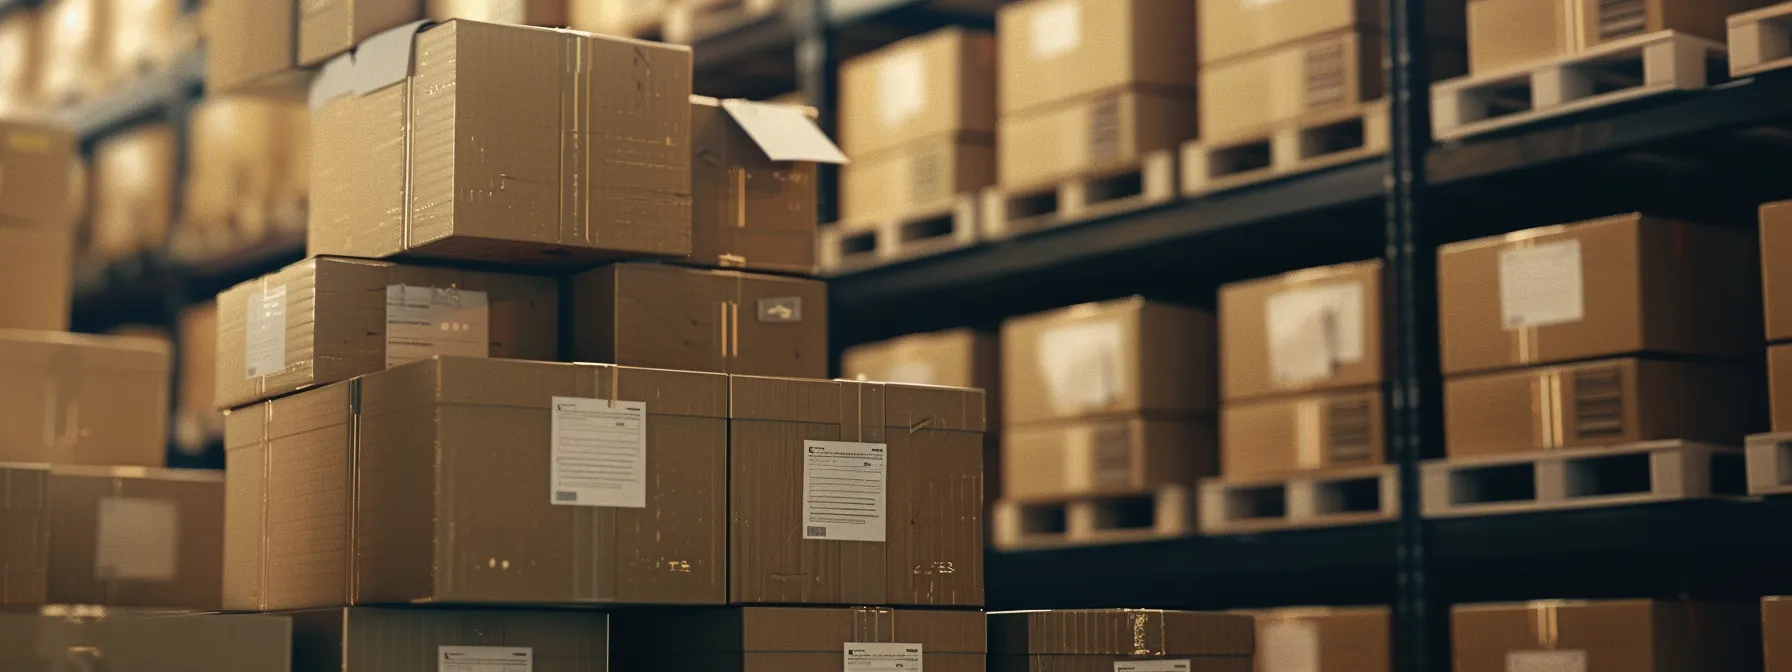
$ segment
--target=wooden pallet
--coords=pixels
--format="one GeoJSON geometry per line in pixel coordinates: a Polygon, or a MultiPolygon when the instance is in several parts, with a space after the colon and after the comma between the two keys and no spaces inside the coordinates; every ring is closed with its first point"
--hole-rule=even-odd
{"type": "Polygon", "coordinates": [[[1792,66],[1792,2],[1732,15],[1727,20],[1730,75],[1735,78],[1792,66]]]}
{"type": "Polygon", "coordinates": [[[1356,109],[1293,120],[1258,137],[1211,143],[1192,141],[1182,147],[1181,191],[1184,196],[1193,197],[1386,155],[1389,145],[1388,107],[1385,99],[1364,104],[1356,109]]]}
{"type": "Polygon", "coordinates": [[[844,221],[821,229],[818,235],[818,261],[822,273],[829,274],[878,266],[901,260],[936,254],[974,244],[977,240],[978,198],[973,194],[962,194],[954,199],[951,206],[901,217],[881,220],[844,221]]]}
{"type": "Polygon", "coordinates": [[[1090,174],[1060,183],[1027,190],[1006,191],[997,186],[983,192],[982,232],[985,238],[993,240],[1061,226],[1081,221],[1131,212],[1171,201],[1177,196],[1176,150],[1158,150],[1145,155],[1137,164],[1090,174]]]}
{"type": "Polygon", "coordinates": [[[1454,517],[1610,506],[1705,498],[1744,497],[1747,490],[1742,450],[1670,439],[1594,449],[1546,451],[1480,458],[1434,460],[1421,465],[1423,516],[1430,518],[1454,517]]]}
{"type": "Polygon", "coordinates": [[[1746,441],[1747,480],[1748,492],[1753,495],[1792,494],[1792,432],[1750,436],[1746,441]]]}
{"type": "Polygon", "coordinates": [[[1397,467],[1392,464],[1330,472],[1293,475],[1276,479],[1255,479],[1231,482],[1220,479],[1205,479],[1199,486],[1199,531],[1205,536],[1320,527],[1343,526],[1388,521],[1398,517],[1399,488],[1397,467]]]}
{"type": "Polygon", "coordinates": [[[992,546],[1002,550],[1114,544],[1195,535],[1194,492],[1186,486],[1173,485],[1138,494],[1069,498],[1053,501],[998,500],[992,507],[992,546]]]}
{"type": "Polygon", "coordinates": [[[705,37],[721,33],[762,18],[782,8],[784,0],[685,0],[667,9],[661,27],[664,41],[681,44],[692,44],[705,37]]]}
{"type": "Polygon", "coordinates": [[[1580,53],[1493,73],[1471,75],[1435,84],[1432,89],[1434,136],[1440,140],[1454,139],[1675,91],[1697,90],[1724,79],[1725,48],[1719,43],[1673,31],[1662,31],[1600,45],[1580,53]]]}

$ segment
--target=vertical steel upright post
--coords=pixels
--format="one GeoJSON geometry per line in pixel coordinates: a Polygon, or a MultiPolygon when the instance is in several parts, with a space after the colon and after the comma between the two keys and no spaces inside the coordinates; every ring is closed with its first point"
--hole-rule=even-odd
{"type": "MultiPolygon", "coordinates": [[[[837,137],[837,82],[838,58],[833,38],[832,21],[828,0],[809,0],[793,3],[789,9],[789,17],[795,30],[798,82],[808,104],[818,110],[818,124],[829,137],[837,137]]],[[[819,163],[816,170],[817,188],[817,223],[831,223],[838,218],[837,166],[819,163]]]]}

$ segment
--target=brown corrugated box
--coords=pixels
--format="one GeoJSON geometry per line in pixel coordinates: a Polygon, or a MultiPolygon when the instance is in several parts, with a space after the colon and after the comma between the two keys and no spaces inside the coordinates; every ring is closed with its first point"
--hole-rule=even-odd
{"type": "MultiPolygon", "coordinates": [[[[106,43],[105,68],[116,81],[127,81],[165,67],[172,61],[181,47],[179,35],[186,3],[182,0],[101,0],[107,6],[102,10],[117,18],[110,21],[110,33],[106,43]]],[[[192,31],[189,23],[186,31],[192,31]]]]}
{"type": "Polygon", "coordinates": [[[1049,420],[1066,420],[1139,413],[1166,415],[1210,414],[1218,407],[1214,318],[1210,312],[1133,298],[1086,304],[1006,320],[1002,327],[1003,416],[1008,427],[1049,420]]]}
{"type": "MultiPolygon", "coordinates": [[[[917,651],[911,665],[900,669],[924,669],[936,672],[985,672],[985,615],[979,611],[928,611],[866,607],[836,608],[815,607],[738,607],[722,609],[636,611],[616,618],[614,633],[617,670],[738,670],[790,672],[835,672],[842,669],[842,655],[852,659],[855,644],[911,644],[917,651]]],[[[847,663],[847,670],[872,669],[847,663]]]]}
{"type": "Polygon", "coordinates": [[[1573,0],[1579,3],[1581,42],[1586,48],[1632,36],[1664,30],[1674,30],[1721,42],[1727,39],[1726,19],[1729,15],[1773,4],[1776,0],[1631,0],[1624,2],[1609,0],[1573,0]]]}
{"type": "Polygon", "coordinates": [[[1792,672],[1792,597],[1778,597],[1770,596],[1763,599],[1762,605],[1763,637],[1765,644],[1765,672],[1792,672]]]}
{"type": "Polygon", "coordinates": [[[1782,261],[1792,257],[1792,200],[1762,205],[1760,209],[1760,242],[1765,295],[1766,337],[1769,342],[1792,341],[1792,269],[1782,261]]]}
{"type": "Polygon", "coordinates": [[[37,614],[0,614],[0,669],[25,671],[104,670],[123,672],[145,672],[153,670],[179,670],[183,672],[288,672],[291,668],[293,629],[288,617],[270,615],[162,614],[112,610],[90,606],[58,606],[37,614]]]}
{"type": "Polygon", "coordinates": [[[1392,669],[1391,645],[1392,641],[1391,610],[1387,607],[1368,607],[1338,608],[1313,607],[1280,609],[1256,612],[1256,671],[1261,672],[1285,672],[1291,670],[1311,672],[1387,672],[1392,669]]]}
{"type": "Polygon", "coordinates": [[[70,167],[79,153],[73,135],[67,128],[56,125],[8,120],[0,121],[0,167],[6,172],[6,179],[0,182],[0,225],[17,225],[22,222],[66,228],[73,223],[74,213],[70,212],[70,167]]]}
{"type": "Polygon", "coordinates": [[[1450,457],[1469,457],[1553,449],[1593,447],[1663,439],[1677,439],[1735,445],[1762,425],[1758,409],[1759,371],[1750,367],[1627,358],[1453,378],[1445,382],[1446,454],[1450,457]]]}
{"type": "Polygon", "coordinates": [[[982,134],[958,134],[926,139],[869,158],[861,157],[839,170],[841,221],[888,221],[912,215],[945,210],[953,205],[955,197],[964,194],[974,194],[996,183],[997,154],[993,136],[982,134]]]}
{"type": "Polygon", "coordinates": [[[1097,94],[1079,100],[1004,115],[1000,121],[998,180],[1003,189],[1015,190],[1043,186],[1083,174],[1138,165],[1151,151],[1171,149],[1197,136],[1199,121],[1196,98],[1192,94],[1167,96],[1151,92],[1129,90],[1097,94]]]}
{"type": "Polygon", "coordinates": [[[349,605],[353,558],[351,515],[354,459],[353,418],[359,398],[359,381],[347,381],[239,409],[228,416],[225,450],[225,513],[222,605],[226,610],[265,611],[349,605]]]}
{"type": "Polygon", "coordinates": [[[295,179],[301,184],[308,179],[309,136],[307,132],[295,132],[295,127],[308,126],[308,111],[301,102],[259,97],[238,96],[207,98],[196,107],[189,120],[185,196],[182,203],[181,224],[187,234],[200,233],[202,249],[233,249],[246,240],[255,240],[266,233],[272,219],[283,219],[282,226],[303,225],[304,190],[293,186],[295,179]]]}
{"type": "Polygon", "coordinates": [[[1055,103],[1083,99],[1098,93],[1126,90],[1177,96],[1193,100],[1197,74],[1195,2],[1176,0],[1027,0],[1002,6],[997,14],[1001,114],[1005,116],[1055,103]]]}
{"type": "Polygon", "coordinates": [[[690,263],[706,266],[810,275],[816,270],[816,161],[785,158],[838,150],[813,123],[814,109],[782,107],[768,110],[765,105],[692,96],[692,233],[690,263]],[[744,128],[738,115],[785,114],[785,122],[794,122],[790,128],[744,128]]]}
{"type": "Polygon", "coordinates": [[[41,35],[41,69],[39,73],[39,86],[45,105],[53,107],[63,106],[98,92],[107,84],[105,61],[109,31],[110,13],[102,0],[48,0],[40,11],[40,22],[44,29],[41,35]]]}
{"type": "Polygon", "coordinates": [[[363,44],[351,59],[334,60],[312,86],[313,173],[308,253],[371,258],[405,255],[515,263],[574,263],[637,256],[687,256],[691,251],[691,51],[686,47],[538,28],[455,20],[416,31],[414,24],[384,33],[363,44]]]}
{"type": "Polygon", "coordinates": [[[610,668],[610,616],[586,611],[458,610],[357,608],[291,612],[293,635],[293,672],[385,672],[463,669],[514,669],[535,672],[604,672],[610,668]],[[488,667],[470,664],[468,660],[503,660],[488,667]],[[518,664],[520,650],[527,650],[526,664],[518,664]]]}
{"type": "Polygon", "coordinates": [[[1232,401],[1223,405],[1220,417],[1220,470],[1227,478],[1242,479],[1367,466],[1385,463],[1387,454],[1381,389],[1367,389],[1322,392],[1249,401],[1232,401]]]}
{"type": "MultiPolygon", "coordinates": [[[[911,335],[847,348],[842,355],[841,372],[843,378],[871,381],[984,389],[987,397],[999,398],[999,352],[997,336],[967,328],[911,335]]],[[[990,427],[1001,425],[995,419],[996,408],[989,408],[990,427]]]]}
{"type": "Polygon", "coordinates": [[[175,407],[173,421],[175,447],[192,455],[203,451],[209,442],[222,437],[224,419],[214,402],[216,391],[217,335],[217,313],[215,301],[208,301],[183,310],[178,319],[178,347],[181,353],[176,376],[175,407]]]}
{"type": "Polygon", "coordinates": [[[423,18],[422,0],[299,0],[297,59],[302,66],[317,66],[338,55],[349,51],[376,34],[423,18]]]}
{"type": "MultiPolygon", "coordinates": [[[[591,365],[438,357],[362,377],[355,482],[355,602],[720,604],[725,601],[728,433],[726,377],[712,374],[591,365]],[[645,403],[640,507],[581,504],[583,495],[554,479],[556,454],[579,444],[554,442],[555,425],[573,422],[568,416],[603,411],[573,408],[579,398],[645,403]]],[[[569,424],[567,442],[578,442],[584,430],[569,424]]],[[[578,468],[579,453],[568,453],[564,468],[578,468]]]]}
{"type": "Polygon", "coordinates": [[[1188,659],[1190,672],[1251,672],[1256,647],[1253,618],[1249,615],[1139,609],[996,612],[989,614],[989,652],[992,672],[1093,672],[1116,669],[1116,662],[1188,659]]]}
{"type": "Polygon", "coordinates": [[[233,0],[208,3],[202,15],[202,30],[205,40],[205,90],[215,94],[249,91],[277,91],[299,94],[310,77],[309,71],[299,70],[297,61],[299,12],[302,0],[233,0]]]}
{"type": "Polygon", "coordinates": [[[1529,64],[1573,53],[1579,49],[1579,21],[1576,0],[1467,0],[1467,31],[1469,67],[1472,73],[1483,74],[1529,64]]]}
{"type": "Polygon", "coordinates": [[[1768,373],[1772,406],[1771,425],[1774,432],[1792,432],[1792,344],[1786,344],[1768,348],[1768,373]]]}
{"type": "Polygon", "coordinates": [[[38,12],[30,8],[19,8],[0,18],[0,116],[22,116],[34,113],[40,107],[39,75],[41,68],[41,32],[38,12]]]}
{"type": "Polygon", "coordinates": [[[985,395],[981,390],[874,383],[735,376],[730,378],[730,603],[772,603],[979,606],[983,603],[982,558],[982,456],[985,395]],[[881,501],[882,527],[871,513],[847,522],[830,518],[821,503],[811,505],[813,515],[804,515],[810,483],[806,473],[816,460],[838,459],[857,465],[860,458],[810,458],[837,449],[867,451],[866,466],[875,461],[882,477],[880,493],[860,493],[864,500],[881,501]],[[815,442],[851,442],[850,446],[817,446],[815,442]]]}
{"type": "Polygon", "coordinates": [[[432,20],[467,19],[487,22],[555,27],[569,26],[569,5],[577,5],[591,0],[511,0],[500,2],[489,0],[426,0],[425,15],[432,20]]]}
{"type": "Polygon", "coordinates": [[[570,285],[572,312],[572,359],[642,367],[825,379],[828,369],[826,284],[818,280],[732,271],[693,269],[661,264],[632,263],[611,265],[572,277],[570,285]]]}
{"type": "Polygon", "coordinates": [[[220,408],[232,408],[300,389],[343,380],[437,353],[553,361],[558,356],[559,284],[552,278],[492,273],[317,256],[219,294],[215,404],[220,408]],[[468,340],[453,335],[477,332],[484,317],[488,347],[480,353],[476,338],[468,340]],[[417,298],[443,312],[416,312],[417,298]],[[443,339],[429,339],[431,321],[443,339]],[[394,306],[403,290],[403,308],[394,306]],[[403,333],[394,333],[394,325],[403,325],[403,333]],[[462,292],[484,293],[478,298],[462,292]]]}
{"type": "Polygon", "coordinates": [[[94,202],[91,226],[93,251],[103,259],[116,259],[166,245],[174,214],[176,141],[173,128],[167,124],[157,123],[142,126],[106,139],[96,147],[94,157],[94,202]]]}
{"type": "MultiPolygon", "coordinates": [[[[66,224],[39,224],[0,217],[0,288],[8,288],[0,291],[0,329],[65,330],[69,327],[72,295],[75,231],[66,224]]],[[[9,166],[0,165],[0,171],[9,166]]]]}
{"type": "Polygon", "coordinates": [[[146,469],[139,467],[93,467],[53,466],[48,480],[49,522],[51,529],[47,599],[50,603],[209,610],[220,608],[224,526],[224,474],[214,471],[146,469]]]}
{"type": "Polygon", "coordinates": [[[1382,381],[1382,261],[1374,260],[1309,269],[1221,286],[1218,295],[1223,399],[1231,401],[1281,394],[1370,385],[1382,381]]]}
{"type": "Polygon", "coordinates": [[[49,472],[46,465],[26,464],[0,464],[0,611],[42,605],[46,600],[50,540],[48,482],[49,472]]]}
{"type": "MultiPolygon", "coordinates": [[[[1267,2],[1248,0],[1200,0],[1198,9],[1201,63],[1208,64],[1335,31],[1385,27],[1387,18],[1386,0],[1302,0],[1267,2]]],[[[1464,34],[1464,0],[1435,0],[1424,2],[1428,35],[1460,42],[1464,34]]]]}
{"type": "Polygon", "coordinates": [[[1168,484],[1192,485],[1200,478],[1219,475],[1220,457],[1216,446],[1217,432],[1212,420],[1156,420],[1146,417],[1120,417],[1008,427],[1002,435],[1002,493],[1014,499],[1039,499],[1096,494],[1132,494],[1168,484]]]}
{"type": "Polygon", "coordinates": [[[168,344],[146,339],[36,331],[0,330],[0,380],[8,381],[0,387],[0,461],[88,465],[163,466],[166,459],[171,360],[168,344]]]}
{"type": "Polygon", "coordinates": [[[839,72],[841,92],[839,130],[842,147],[857,161],[872,159],[879,154],[925,140],[935,140],[965,134],[991,138],[996,130],[996,46],[991,33],[960,28],[947,28],[897,42],[876,51],[847,60],[839,72]]]}
{"type": "Polygon", "coordinates": [[[1545,601],[1506,604],[1456,605],[1451,608],[1454,672],[1497,672],[1568,669],[1590,672],[1742,672],[1761,669],[1760,615],[1754,603],[1709,603],[1637,600],[1610,601],[1545,601]]]}
{"type": "Polygon", "coordinates": [[[573,0],[568,10],[570,25],[573,29],[596,33],[619,35],[631,35],[644,26],[656,26],[660,24],[673,0],[573,0]]]}
{"type": "Polygon", "coordinates": [[[1633,213],[1441,246],[1438,262],[1443,371],[1455,374],[1645,352],[1745,359],[1758,359],[1761,345],[1759,257],[1754,239],[1742,231],[1644,216],[1633,213]]]}

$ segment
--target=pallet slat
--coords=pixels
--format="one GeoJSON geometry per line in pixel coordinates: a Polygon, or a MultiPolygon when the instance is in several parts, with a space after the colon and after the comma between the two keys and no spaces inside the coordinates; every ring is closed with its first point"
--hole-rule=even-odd
{"type": "Polygon", "coordinates": [[[1792,433],[1752,435],[1746,441],[1746,449],[1748,491],[1752,495],[1792,494],[1792,433]]]}
{"type": "Polygon", "coordinates": [[[1222,479],[1206,479],[1199,486],[1200,533],[1207,535],[1217,535],[1353,525],[1390,521],[1398,517],[1399,488],[1397,467],[1393,464],[1334,472],[1292,475],[1282,479],[1229,482],[1222,479]]]}
{"type": "Polygon", "coordinates": [[[1104,495],[1054,501],[1028,501],[1000,500],[992,508],[992,545],[1000,550],[1105,545],[1195,535],[1195,496],[1191,488],[1178,485],[1161,487],[1149,492],[1118,495],[1104,495]]]}
{"type": "Polygon", "coordinates": [[[1741,77],[1792,66],[1792,2],[1731,15],[1727,20],[1727,32],[1731,77],[1741,77]]]}
{"type": "Polygon", "coordinates": [[[1569,451],[1545,451],[1483,458],[1431,460],[1421,465],[1422,514],[1428,519],[1637,504],[1692,499],[1746,496],[1745,471],[1741,449],[1673,440],[1569,451]]]}
{"type": "Polygon", "coordinates": [[[823,275],[874,267],[908,259],[933,255],[973,245],[978,241],[978,200],[975,194],[960,194],[949,207],[889,219],[842,222],[822,229],[818,234],[818,263],[823,275]]]}
{"type": "Polygon", "coordinates": [[[983,191],[982,233],[986,239],[995,240],[1097,218],[1127,213],[1171,201],[1177,196],[1177,151],[1166,149],[1149,153],[1137,164],[1117,170],[1109,170],[1065,181],[1057,185],[1023,191],[1008,192],[998,187],[983,191]]]}
{"type": "Polygon", "coordinates": [[[1387,102],[1380,99],[1345,113],[1335,113],[1294,120],[1259,137],[1212,143],[1197,140],[1184,145],[1182,151],[1181,190],[1184,196],[1191,197],[1233,189],[1274,179],[1305,173],[1385,155],[1389,147],[1387,102]]]}

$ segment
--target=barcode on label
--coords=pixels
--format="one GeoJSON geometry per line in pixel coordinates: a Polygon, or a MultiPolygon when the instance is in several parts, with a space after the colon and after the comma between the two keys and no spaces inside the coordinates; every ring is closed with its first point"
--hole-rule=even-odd
{"type": "Polygon", "coordinates": [[[557,491],[555,494],[556,501],[561,502],[577,502],[579,498],[577,492],[565,491],[557,491]]]}
{"type": "Polygon", "coordinates": [[[824,526],[807,526],[807,536],[814,537],[827,537],[827,528],[824,526]]]}

